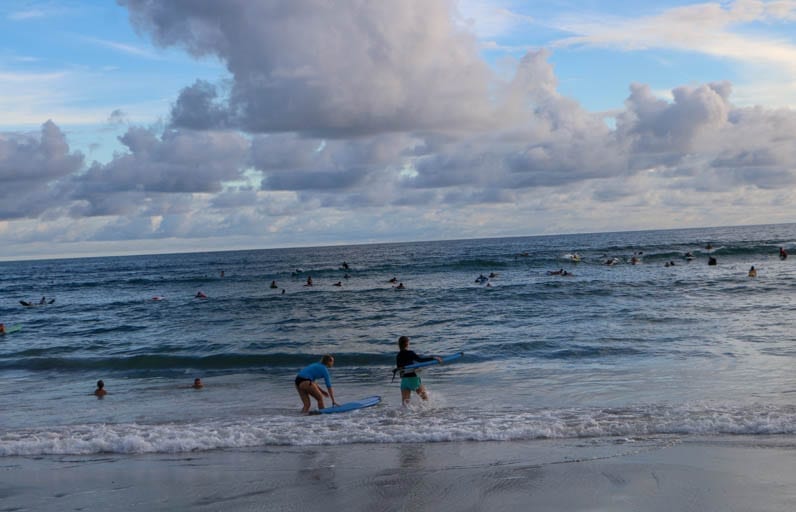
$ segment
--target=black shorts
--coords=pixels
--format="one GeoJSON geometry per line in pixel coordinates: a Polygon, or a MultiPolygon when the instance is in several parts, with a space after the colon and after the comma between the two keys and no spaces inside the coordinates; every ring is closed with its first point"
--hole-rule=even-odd
{"type": "Polygon", "coordinates": [[[309,381],[312,382],[312,379],[305,378],[300,376],[297,376],[295,379],[295,386],[298,387],[301,383],[305,381],[309,381]]]}

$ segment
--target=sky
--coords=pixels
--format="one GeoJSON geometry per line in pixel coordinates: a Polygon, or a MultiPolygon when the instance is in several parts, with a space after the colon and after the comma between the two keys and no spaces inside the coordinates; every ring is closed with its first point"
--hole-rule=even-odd
{"type": "Polygon", "coordinates": [[[796,0],[740,0],[723,2],[578,0],[515,1],[511,0],[119,0],[115,3],[66,0],[6,0],[0,4],[0,260],[519,236],[793,222],[796,200],[796,0]]]}

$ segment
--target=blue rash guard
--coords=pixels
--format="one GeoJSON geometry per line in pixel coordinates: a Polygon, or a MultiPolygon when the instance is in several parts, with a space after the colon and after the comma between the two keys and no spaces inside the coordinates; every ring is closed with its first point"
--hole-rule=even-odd
{"type": "Polygon", "coordinates": [[[314,381],[323,377],[327,389],[331,387],[331,379],[327,367],[319,361],[318,363],[314,363],[300,370],[297,376],[306,379],[314,381]]]}

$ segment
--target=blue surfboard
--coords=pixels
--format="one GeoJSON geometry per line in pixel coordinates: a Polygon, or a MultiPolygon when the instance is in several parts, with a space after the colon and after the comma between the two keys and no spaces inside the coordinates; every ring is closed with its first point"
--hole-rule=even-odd
{"type": "Polygon", "coordinates": [[[345,403],[332,407],[318,410],[317,412],[321,414],[329,414],[347,412],[354,410],[372,406],[379,404],[381,400],[381,396],[371,396],[359,400],[345,403]]]}
{"type": "MultiPolygon", "coordinates": [[[[403,367],[404,370],[415,369],[433,365],[439,364],[437,360],[430,360],[432,361],[420,362],[411,364],[403,367]]],[[[462,357],[464,353],[462,352],[457,353],[442,357],[442,362],[445,363],[451,362],[462,357]]]]}

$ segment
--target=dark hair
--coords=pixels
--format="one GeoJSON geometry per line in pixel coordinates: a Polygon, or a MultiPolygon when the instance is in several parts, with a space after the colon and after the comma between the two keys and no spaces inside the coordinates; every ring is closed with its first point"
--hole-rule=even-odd
{"type": "Polygon", "coordinates": [[[103,388],[104,386],[104,382],[102,380],[98,380],[97,383],[97,387],[99,388],[103,388]]]}
{"type": "Polygon", "coordinates": [[[409,337],[407,336],[400,336],[398,340],[398,344],[400,349],[405,349],[408,345],[409,341],[409,337]]]}
{"type": "Polygon", "coordinates": [[[324,355],[323,355],[321,359],[321,363],[325,365],[333,361],[334,359],[332,355],[328,354],[324,355]]]}

